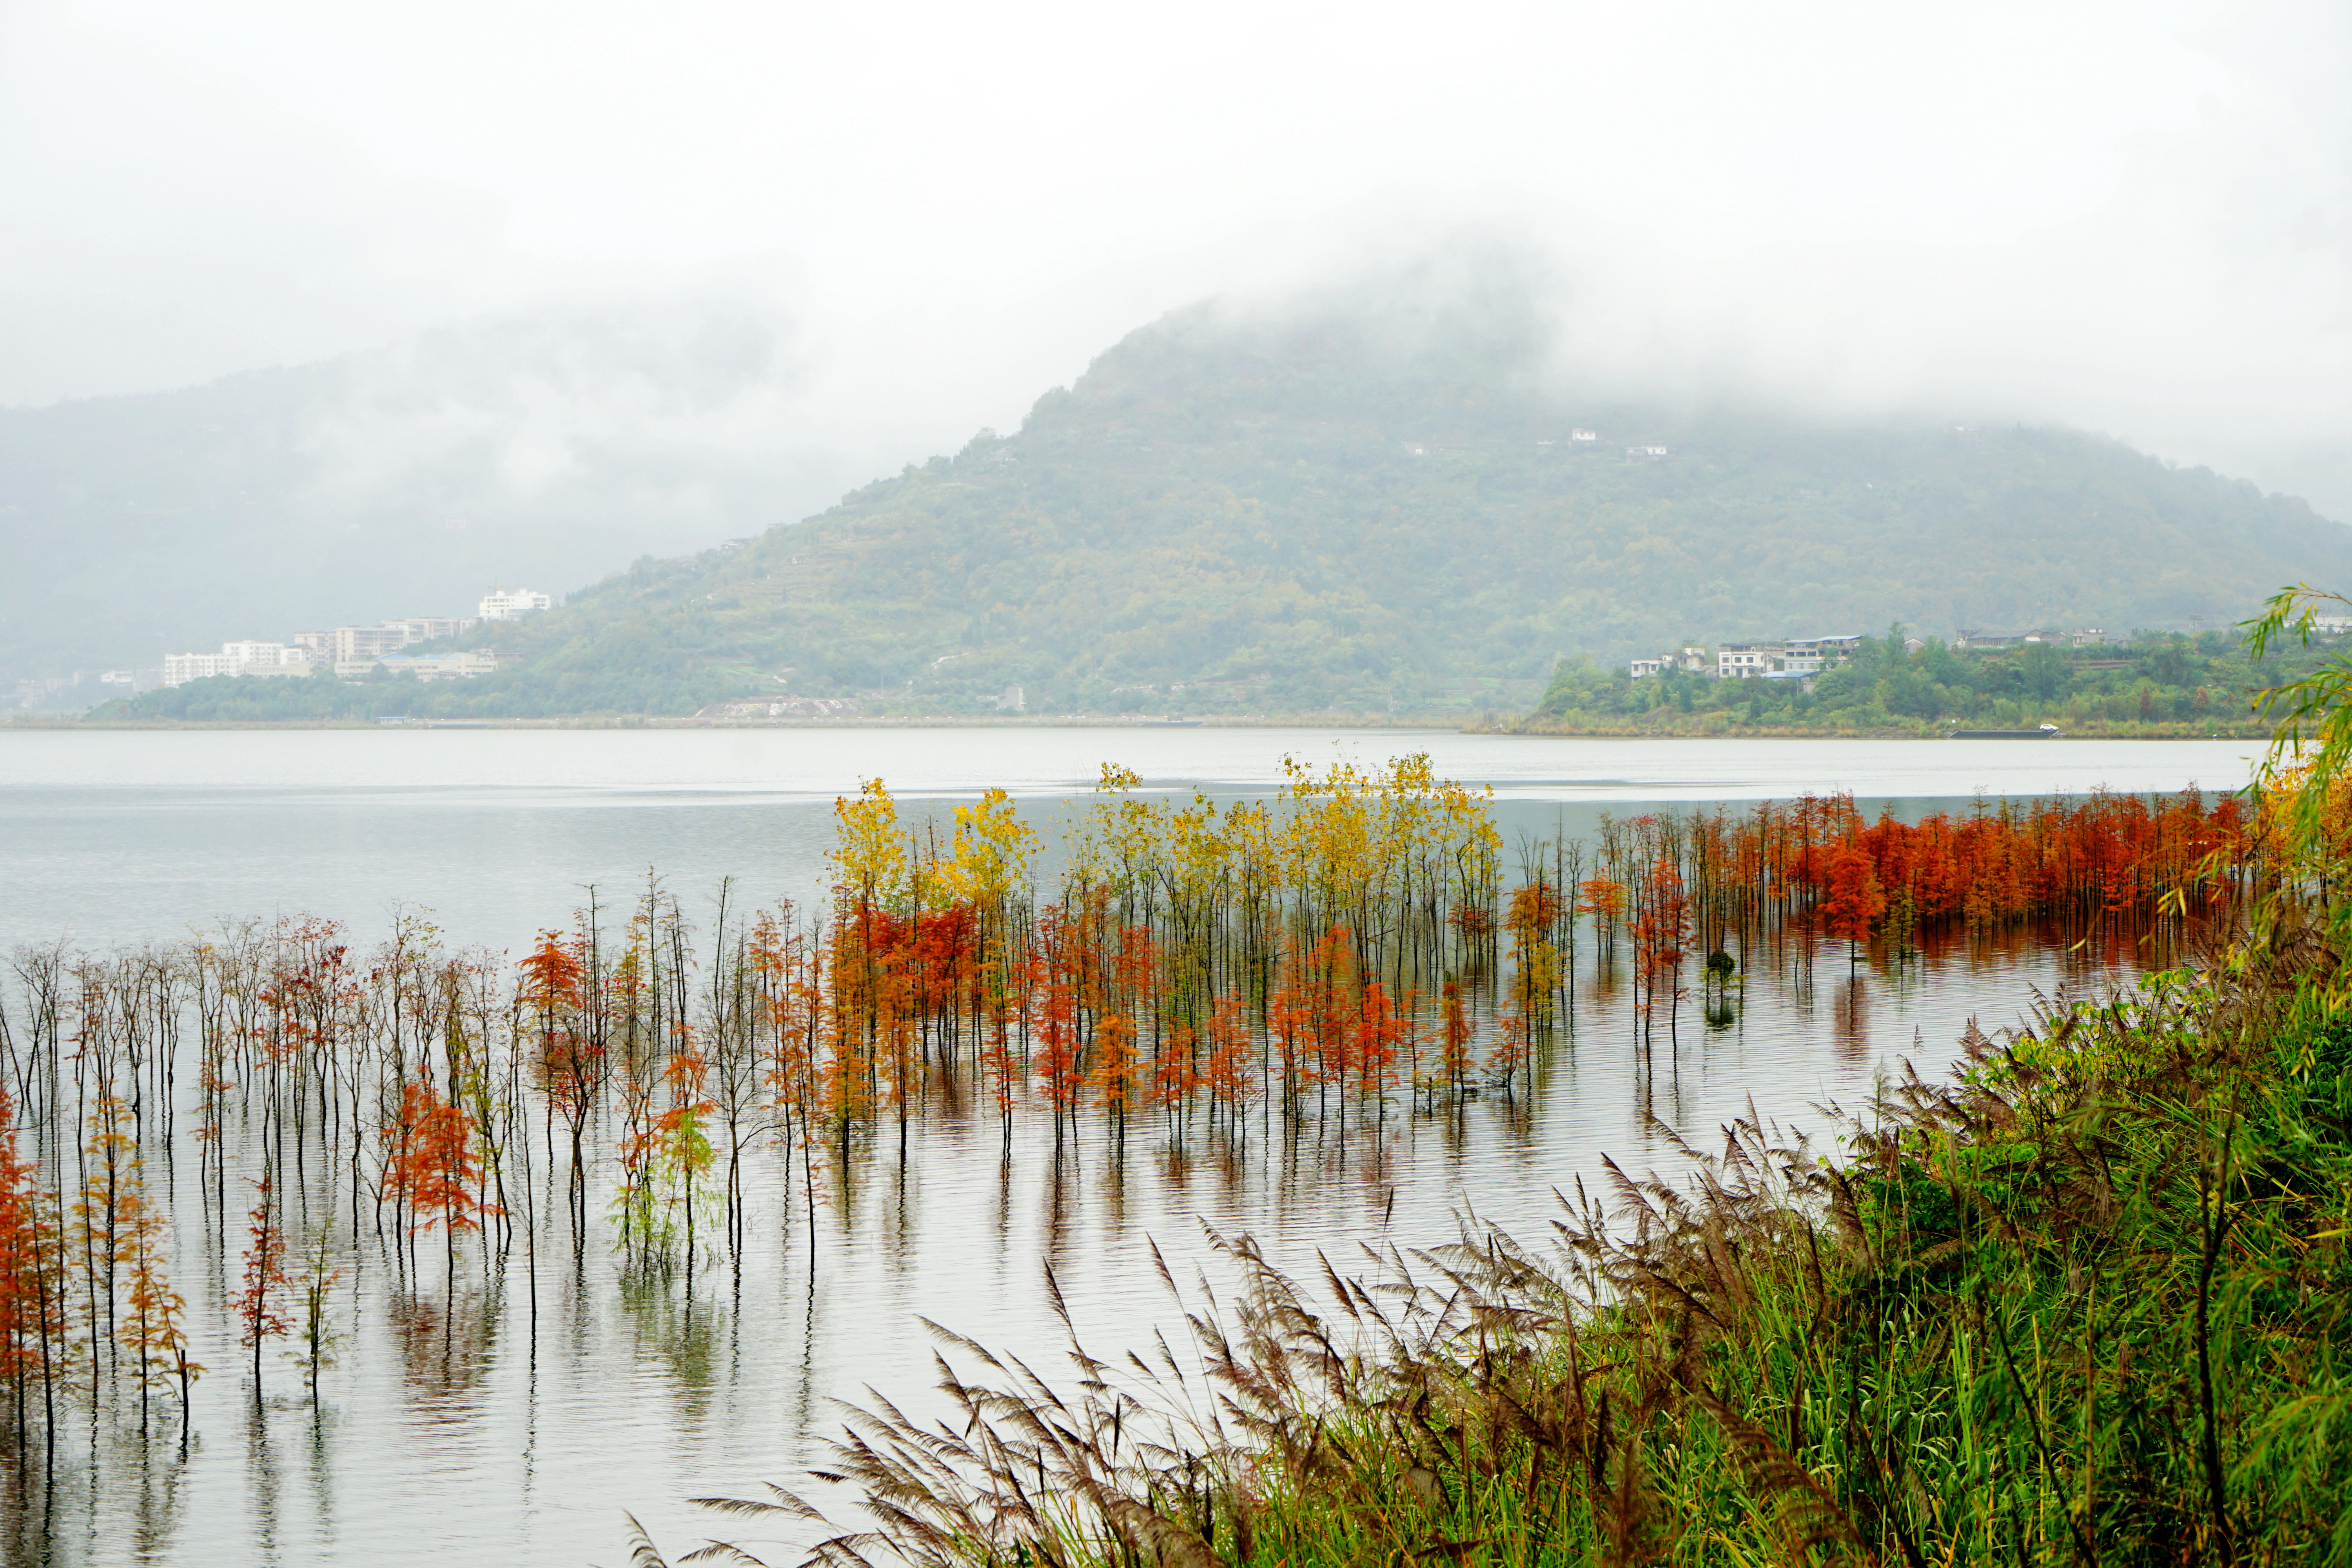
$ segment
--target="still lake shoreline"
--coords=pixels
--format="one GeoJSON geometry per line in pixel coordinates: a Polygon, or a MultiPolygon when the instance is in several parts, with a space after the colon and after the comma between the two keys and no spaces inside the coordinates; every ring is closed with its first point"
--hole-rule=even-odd
{"type": "MultiPolygon", "coordinates": [[[[1954,738],[1944,724],[1916,727],[1656,725],[1635,722],[1608,727],[1557,728],[1505,721],[1467,723],[1450,718],[1370,714],[1346,717],[1309,716],[932,715],[756,719],[652,715],[586,715],[550,718],[249,721],[96,720],[68,716],[11,715],[0,720],[0,729],[53,731],[176,732],[373,731],[379,730],[490,730],[509,731],[633,730],[866,731],[905,729],[1276,730],[1493,734],[1553,739],[1644,739],[1740,742],[1761,740],[1942,741],[1954,738]]],[[[2065,729],[2057,739],[2110,741],[2255,741],[2268,745],[2278,731],[2263,723],[2204,724],[2091,722],[2065,729]]]]}

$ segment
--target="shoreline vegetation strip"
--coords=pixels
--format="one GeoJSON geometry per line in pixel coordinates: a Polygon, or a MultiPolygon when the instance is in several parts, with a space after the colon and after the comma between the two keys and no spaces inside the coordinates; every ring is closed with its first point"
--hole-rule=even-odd
{"type": "MultiPolygon", "coordinates": [[[[394,716],[382,720],[110,720],[26,715],[9,716],[0,727],[34,731],[372,731],[392,723],[412,729],[744,729],[1045,728],[1133,729],[1170,724],[1176,719],[1106,715],[715,718],[620,714],[495,720],[394,716]]],[[[1953,724],[1894,722],[1871,725],[1750,726],[1731,716],[1706,715],[1686,723],[1668,710],[1643,720],[1568,725],[1526,721],[1462,723],[1457,716],[1416,719],[1406,715],[1318,712],[1258,717],[1183,716],[1184,725],[1210,729],[1373,729],[1597,739],[1801,739],[1940,740],[1951,738],[1953,724]]],[[[2107,722],[2101,720],[2062,730],[2059,738],[2077,740],[2246,740],[2269,743],[2277,738],[2277,727],[2268,723],[2107,722]]]]}
{"type": "Polygon", "coordinates": [[[2259,694],[2324,667],[2336,638],[2252,648],[2223,631],[2136,633],[2124,641],[2074,647],[2052,641],[1989,649],[1907,637],[1899,625],[1859,640],[1852,655],[1801,678],[1719,679],[1674,664],[1645,679],[1563,655],[1550,666],[1513,665],[1520,673],[1447,676],[1397,666],[1338,683],[1265,669],[1204,680],[1107,677],[1063,680],[1003,669],[975,684],[971,677],[987,660],[910,668],[883,684],[804,686],[814,671],[765,674],[745,663],[704,669],[690,679],[633,679],[619,670],[597,674],[567,658],[543,668],[526,658],[469,679],[426,680],[382,667],[369,678],[346,681],[321,668],[307,678],[217,675],[100,704],[89,721],[207,724],[370,722],[381,717],[474,721],[661,716],[674,721],[741,722],[764,708],[816,710],[803,716],[880,721],[1003,721],[1007,685],[1023,686],[1022,710],[1084,721],[1129,721],[1161,715],[1246,724],[1321,722],[1459,727],[1584,734],[1940,733],[1954,728],[2033,728],[2045,721],[2080,736],[2239,736],[2267,739],[2259,694]]]}

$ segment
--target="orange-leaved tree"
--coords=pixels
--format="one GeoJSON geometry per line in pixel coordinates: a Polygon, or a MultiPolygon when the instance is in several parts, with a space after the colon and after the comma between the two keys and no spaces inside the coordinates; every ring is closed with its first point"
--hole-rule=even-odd
{"type": "Polygon", "coordinates": [[[1841,841],[1830,851],[1828,868],[1829,896],[1823,907],[1827,931],[1832,936],[1850,942],[1850,963],[1858,963],[1861,945],[1868,941],[1875,922],[1886,906],[1886,900],[1869,856],[1851,838],[1841,841]]]}
{"type": "Polygon", "coordinates": [[[13,1392],[19,1453],[27,1451],[27,1384],[37,1380],[53,1425],[56,1369],[65,1330],[62,1282],[59,1277],[55,1194],[45,1193],[38,1183],[38,1163],[18,1148],[13,1100],[0,1083],[0,1374],[5,1375],[13,1392]]]}
{"type": "Polygon", "coordinates": [[[140,1392],[141,1428],[144,1435],[149,1422],[149,1394],[153,1388],[176,1384],[181,1403],[183,1439],[188,1431],[192,1384],[205,1368],[190,1358],[184,1298],[170,1286],[164,1268],[165,1226],[161,1213],[142,1203],[128,1223],[127,1260],[129,1275],[126,1306],[120,1323],[121,1342],[133,1356],[133,1369],[140,1392]]]}
{"type": "Polygon", "coordinates": [[[400,1153],[396,1181],[409,1202],[412,1235],[438,1224],[444,1231],[446,1276],[454,1279],[456,1235],[462,1230],[478,1228],[478,1215],[498,1212],[479,1193],[482,1167],[472,1148],[472,1130],[462,1109],[441,1099],[431,1082],[413,1079],[404,1086],[401,1122],[409,1131],[400,1153]]]}
{"type": "Polygon", "coordinates": [[[286,1247],[281,1221],[274,1200],[273,1181],[268,1173],[253,1183],[258,1198],[249,1215],[247,1245],[243,1254],[243,1285],[231,1299],[231,1307],[239,1327],[239,1343],[252,1350],[254,1384],[257,1409],[262,1401],[262,1350],[268,1339],[285,1336],[293,1326],[278,1309],[289,1282],[284,1265],[286,1247]]]}
{"type": "Polygon", "coordinates": [[[583,1128],[602,1089],[605,1052],[583,1025],[587,966],[584,939],[567,940],[552,931],[544,931],[537,946],[521,963],[521,997],[530,1019],[539,1079],[549,1104],[563,1121],[569,1137],[570,1159],[567,1197],[576,1234],[584,1227],[585,1172],[583,1128]]]}

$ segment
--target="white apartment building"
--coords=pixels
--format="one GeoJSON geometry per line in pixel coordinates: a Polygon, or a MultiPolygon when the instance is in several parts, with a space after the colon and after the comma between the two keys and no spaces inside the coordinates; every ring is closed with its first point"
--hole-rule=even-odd
{"type": "Polygon", "coordinates": [[[1836,635],[1787,639],[1783,644],[1780,663],[1780,672],[1792,675],[1811,675],[1819,673],[1828,660],[1849,657],[1860,647],[1859,636],[1836,635]]]}
{"type": "Polygon", "coordinates": [[[1745,679],[1762,675],[1771,670],[1776,651],[1763,645],[1722,645],[1717,653],[1717,674],[1718,679],[1745,679]]]}
{"type": "Polygon", "coordinates": [[[227,642],[223,645],[221,656],[247,667],[265,668],[308,667],[308,657],[300,648],[288,644],[253,640],[227,642]]]}
{"type": "Polygon", "coordinates": [[[342,679],[362,679],[380,666],[395,674],[409,672],[423,681],[449,679],[468,679],[495,672],[498,663],[497,654],[487,651],[467,651],[436,655],[386,655],[336,661],[333,672],[342,679]]]}
{"type": "Polygon", "coordinates": [[[413,644],[457,636],[477,623],[474,618],[411,617],[390,620],[370,626],[341,626],[326,637],[326,653],[337,663],[394,653],[413,644]]]}
{"type": "Polygon", "coordinates": [[[306,675],[310,668],[309,653],[298,646],[270,642],[241,641],[225,643],[219,655],[189,653],[164,656],[162,685],[174,688],[187,681],[219,675],[306,675]]]}
{"type": "Polygon", "coordinates": [[[526,589],[494,589],[480,600],[478,609],[478,618],[488,621],[517,620],[527,614],[551,609],[552,602],[551,595],[526,589]]]}
{"type": "Polygon", "coordinates": [[[1637,659],[1630,660],[1630,674],[1632,679],[1637,679],[1659,676],[1664,661],[1659,658],[1637,659]]]}
{"type": "Polygon", "coordinates": [[[220,656],[192,653],[164,656],[163,685],[173,688],[191,680],[208,678],[216,674],[236,672],[223,668],[226,661],[220,656]]]}
{"type": "Polygon", "coordinates": [[[458,636],[478,623],[478,617],[409,617],[383,623],[387,626],[399,626],[407,630],[413,641],[428,641],[458,636]]]}
{"type": "Polygon", "coordinates": [[[394,653],[412,644],[457,637],[478,623],[475,617],[407,617],[386,620],[374,626],[341,626],[330,632],[297,632],[293,640],[316,664],[342,663],[394,653]]]}

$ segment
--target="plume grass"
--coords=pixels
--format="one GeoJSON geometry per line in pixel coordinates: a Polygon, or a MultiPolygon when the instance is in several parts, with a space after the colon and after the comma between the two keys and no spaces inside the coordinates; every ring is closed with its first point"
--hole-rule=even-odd
{"type": "MultiPolygon", "coordinates": [[[[934,1327],[948,1419],[920,1423],[877,1396],[854,1417],[820,1479],[848,1489],[863,1524],[800,1549],[813,1563],[953,1564],[1761,1563],[2352,1563],[2352,1327],[2346,1315],[2352,1167],[2352,1025],[2326,1005],[2334,959],[2316,938],[2284,926],[2196,974],[2167,973],[2098,1005],[2043,1005],[2031,1026],[1997,1040],[1971,1032],[1948,1079],[1906,1074],[1857,1115],[1822,1108],[1834,1148],[1748,1117],[1671,1181],[1609,1166],[1605,1191],[1568,1193],[1549,1237],[1516,1238],[1466,1218],[1448,1246],[1372,1252],[1294,1278],[1244,1237],[1218,1241],[1239,1288],[1226,1300],[1203,1278],[1182,1290],[1153,1254],[1190,1342],[1100,1360],[1072,1333],[1061,1380],[934,1327]]],[[[779,1524],[805,1542],[815,1508],[781,1491],[718,1504],[746,1531],[779,1524]]],[[[702,1560],[757,1561],[754,1543],[705,1547],[702,1560]]]]}

